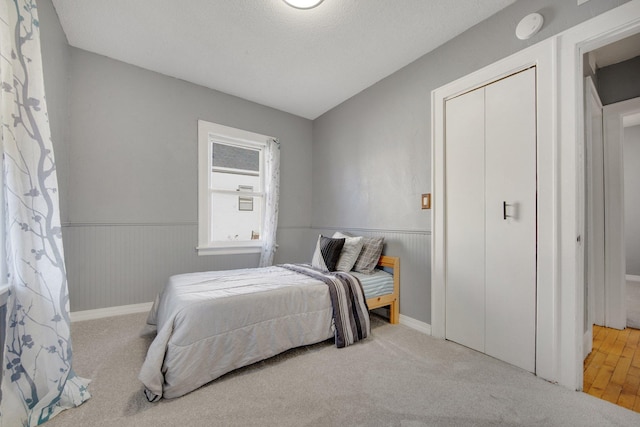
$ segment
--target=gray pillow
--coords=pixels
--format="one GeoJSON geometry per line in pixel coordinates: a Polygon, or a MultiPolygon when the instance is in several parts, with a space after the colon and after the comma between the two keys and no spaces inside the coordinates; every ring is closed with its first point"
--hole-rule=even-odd
{"type": "Polygon", "coordinates": [[[331,237],[336,238],[345,238],[345,243],[342,249],[340,256],[336,265],[336,270],[339,271],[349,272],[355,264],[363,246],[363,237],[352,237],[340,232],[337,232],[331,237]]]}
{"type": "Polygon", "coordinates": [[[384,237],[363,237],[363,247],[354,266],[354,270],[357,272],[368,274],[372,273],[376,266],[382,253],[384,241],[384,237]]]}
{"type": "Polygon", "coordinates": [[[312,266],[325,271],[335,271],[336,265],[345,242],[345,238],[335,239],[319,235],[318,239],[312,260],[312,266]]]}

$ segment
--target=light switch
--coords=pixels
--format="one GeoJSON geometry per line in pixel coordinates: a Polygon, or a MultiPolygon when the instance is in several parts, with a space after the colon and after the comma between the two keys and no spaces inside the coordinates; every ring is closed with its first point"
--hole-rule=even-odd
{"type": "Polygon", "coordinates": [[[429,193],[425,194],[422,194],[421,199],[422,210],[423,209],[430,209],[431,207],[431,194],[429,193]]]}

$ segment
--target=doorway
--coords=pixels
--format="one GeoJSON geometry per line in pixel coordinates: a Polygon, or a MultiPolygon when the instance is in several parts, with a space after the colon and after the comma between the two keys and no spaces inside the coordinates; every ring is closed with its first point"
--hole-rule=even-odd
{"type": "Polygon", "coordinates": [[[628,225],[637,223],[628,218],[634,210],[628,210],[625,216],[625,172],[624,163],[629,161],[624,154],[624,144],[625,128],[632,124],[630,119],[640,112],[640,100],[630,99],[640,95],[640,84],[634,76],[625,80],[625,73],[632,72],[635,77],[640,69],[640,32],[583,54],[585,133],[585,183],[584,188],[585,210],[585,240],[584,263],[585,286],[584,311],[584,358],[591,351],[592,324],[619,329],[627,327],[626,302],[626,274],[626,243],[628,235],[625,231],[625,217],[628,225]]]}
{"type": "MultiPolygon", "coordinates": [[[[584,334],[583,351],[584,365],[583,390],[591,395],[640,412],[640,397],[633,386],[635,379],[632,363],[635,352],[640,352],[638,341],[640,331],[627,328],[627,287],[628,267],[635,269],[637,257],[640,270],[640,251],[636,257],[633,242],[635,224],[640,222],[640,204],[636,210],[635,195],[640,178],[640,174],[633,175],[639,166],[633,163],[637,156],[640,163],[640,126],[637,126],[638,146],[629,146],[627,134],[635,135],[636,120],[640,120],[640,97],[640,85],[634,80],[625,82],[623,74],[636,65],[640,68],[640,32],[583,54],[585,147],[585,189],[584,316],[584,334]]],[[[640,247],[640,237],[636,245],[640,247]]]]}
{"type": "Polygon", "coordinates": [[[632,115],[625,116],[623,120],[624,129],[623,146],[624,153],[625,215],[626,280],[626,296],[627,327],[636,329],[640,329],[640,193],[637,188],[640,183],[640,112],[632,115]]]}

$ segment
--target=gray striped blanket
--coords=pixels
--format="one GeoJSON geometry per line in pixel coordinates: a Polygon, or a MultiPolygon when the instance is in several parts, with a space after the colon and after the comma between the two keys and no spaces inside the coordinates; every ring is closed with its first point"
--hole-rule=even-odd
{"type": "Polygon", "coordinates": [[[370,322],[367,304],[361,284],[357,278],[347,273],[341,272],[323,272],[307,264],[284,264],[278,266],[322,281],[328,286],[333,309],[335,332],[335,343],[338,348],[345,347],[365,338],[370,335],[370,322]]]}

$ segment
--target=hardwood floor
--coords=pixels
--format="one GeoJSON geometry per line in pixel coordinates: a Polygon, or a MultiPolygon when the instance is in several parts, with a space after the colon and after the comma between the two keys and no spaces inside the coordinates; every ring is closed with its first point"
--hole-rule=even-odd
{"type": "Polygon", "coordinates": [[[593,325],[593,350],[584,362],[584,379],[583,390],[587,393],[640,413],[640,330],[628,328],[624,330],[618,330],[593,325]]]}

